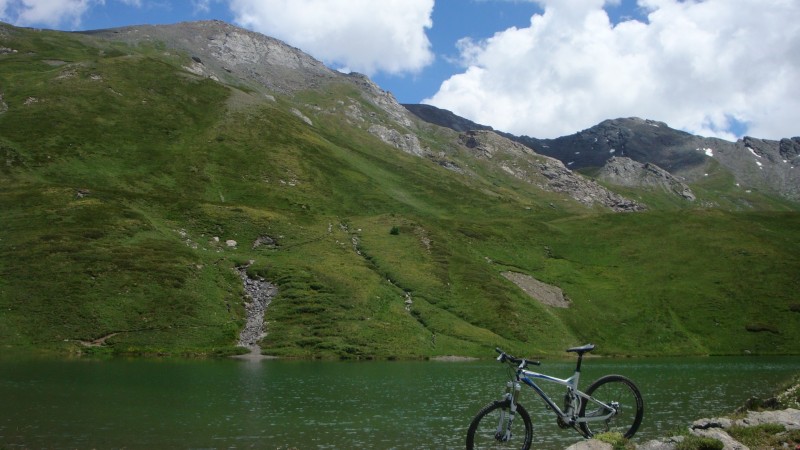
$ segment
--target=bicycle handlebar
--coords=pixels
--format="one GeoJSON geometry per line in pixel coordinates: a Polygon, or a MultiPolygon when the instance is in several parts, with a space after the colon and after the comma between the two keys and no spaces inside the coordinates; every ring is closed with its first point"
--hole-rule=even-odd
{"type": "Polygon", "coordinates": [[[495,351],[500,354],[497,359],[500,363],[508,361],[512,363],[517,364],[520,369],[525,369],[528,364],[539,365],[541,364],[540,361],[527,360],[523,358],[517,358],[513,356],[506,353],[499,348],[495,348],[495,351]]]}

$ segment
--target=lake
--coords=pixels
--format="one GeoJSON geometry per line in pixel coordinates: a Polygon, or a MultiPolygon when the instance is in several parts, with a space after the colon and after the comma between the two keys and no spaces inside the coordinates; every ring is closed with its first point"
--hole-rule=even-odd
{"type": "MultiPolygon", "coordinates": [[[[407,361],[361,362],[115,359],[111,360],[0,360],[0,448],[137,448],[236,449],[246,448],[305,449],[438,449],[463,448],[467,424],[480,407],[501,394],[507,374],[503,366],[492,360],[469,362],[407,361]]],[[[584,361],[581,385],[585,388],[594,379],[606,373],[620,373],[636,381],[645,399],[645,418],[635,441],[663,436],[688,425],[693,419],[728,413],[750,397],[765,397],[795,373],[800,373],[800,357],[713,357],[709,358],[644,358],[622,359],[588,358],[584,361]]],[[[581,439],[575,431],[558,429],[553,416],[530,390],[520,400],[534,418],[534,448],[563,448],[581,439]]],[[[574,360],[545,360],[538,370],[562,378],[572,375],[574,360]]]]}

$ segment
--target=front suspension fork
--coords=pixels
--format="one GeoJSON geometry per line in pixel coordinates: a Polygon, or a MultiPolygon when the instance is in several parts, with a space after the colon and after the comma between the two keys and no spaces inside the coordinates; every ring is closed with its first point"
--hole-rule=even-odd
{"type": "Polygon", "coordinates": [[[496,440],[503,442],[508,441],[512,436],[511,428],[516,412],[517,406],[517,402],[521,390],[521,386],[519,382],[514,382],[511,381],[507,382],[504,397],[509,400],[510,406],[508,409],[501,409],[501,413],[495,435],[496,440]]]}

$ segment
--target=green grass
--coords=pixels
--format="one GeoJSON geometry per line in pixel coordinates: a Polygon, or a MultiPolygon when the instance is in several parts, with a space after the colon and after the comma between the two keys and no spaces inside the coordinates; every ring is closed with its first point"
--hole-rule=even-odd
{"type": "MultiPolygon", "coordinates": [[[[312,358],[417,358],[451,354],[490,357],[493,345],[524,355],[561,354],[566,347],[594,341],[600,354],[649,355],[769,353],[799,354],[800,309],[797,305],[800,215],[795,206],[762,195],[746,210],[737,199],[716,202],[720,207],[700,210],[649,192],[640,194],[656,206],[648,213],[615,214],[582,208],[577,202],[515,179],[485,161],[476,160],[454,144],[453,132],[422,126],[421,143],[469,169],[469,175],[452,172],[431,161],[397,151],[367,133],[368,124],[348,122],[341,105],[357,105],[374,123],[388,123],[386,116],[346,83],[287,97],[235,105],[230,99],[250,94],[182,71],[188,56],[165,52],[157,45],[129,47],[74,35],[16,29],[0,44],[20,51],[0,57],[0,83],[8,110],[0,115],[0,338],[4,348],[121,354],[223,355],[233,353],[244,320],[243,291],[234,267],[249,264],[248,271],[278,285],[279,293],[268,309],[268,335],[261,345],[270,354],[312,358]],[[500,275],[511,269],[561,287],[574,304],[568,311],[543,306],[500,275]],[[289,111],[296,107],[313,120],[311,127],[289,111]],[[252,246],[263,235],[274,239],[276,246],[252,246]],[[81,342],[105,338],[105,347],[84,347],[81,342]]],[[[711,181],[699,188],[706,198],[734,198],[711,181]]]]}
{"type": "Polygon", "coordinates": [[[709,437],[704,437],[693,435],[689,435],[676,445],[676,450],[722,450],[724,447],[724,443],[720,440],[709,437]]]}
{"type": "Polygon", "coordinates": [[[795,430],[787,431],[783,425],[779,424],[765,424],[749,427],[732,427],[727,431],[733,438],[752,449],[791,448],[795,448],[796,445],[800,444],[800,430],[795,430]]]}

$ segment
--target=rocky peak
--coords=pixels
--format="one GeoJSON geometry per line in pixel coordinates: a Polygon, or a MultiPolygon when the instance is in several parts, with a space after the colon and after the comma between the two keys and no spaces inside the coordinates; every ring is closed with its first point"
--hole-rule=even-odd
{"type": "Polygon", "coordinates": [[[339,78],[340,74],[327,68],[324,64],[301,51],[279,40],[216,20],[208,21],[185,22],[168,25],[143,25],[101,30],[94,30],[81,33],[137,45],[143,42],[163,43],[165,48],[182,51],[192,56],[193,66],[191,71],[223,81],[244,82],[256,88],[264,87],[273,92],[284,93],[318,87],[325,83],[339,78]]]}

